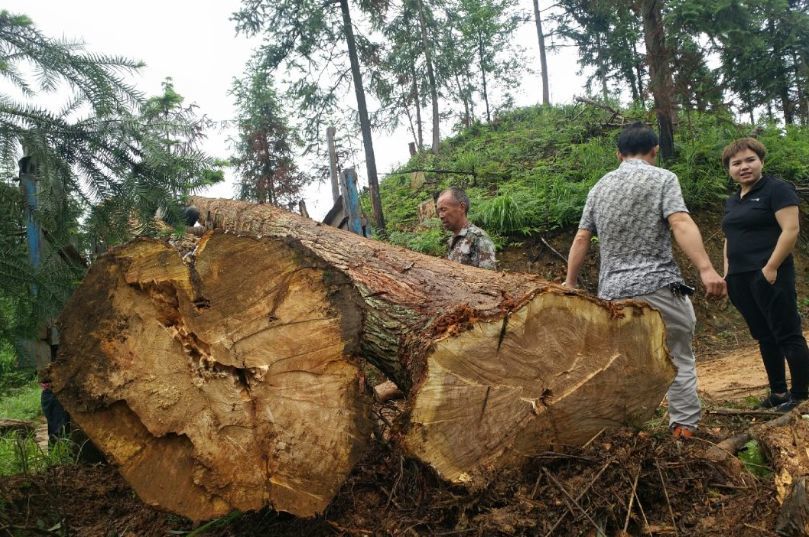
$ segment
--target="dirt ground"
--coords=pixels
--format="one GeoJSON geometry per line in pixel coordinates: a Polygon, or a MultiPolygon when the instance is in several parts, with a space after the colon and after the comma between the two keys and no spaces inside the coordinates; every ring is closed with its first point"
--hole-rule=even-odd
{"type": "MultiPolygon", "coordinates": [[[[394,445],[379,444],[356,468],[325,513],[307,521],[267,510],[256,513],[237,514],[202,526],[142,504],[112,466],[79,464],[50,468],[46,473],[0,479],[0,537],[41,535],[95,537],[139,537],[180,535],[224,537],[259,536],[425,536],[429,535],[516,536],[593,536],[623,537],[627,535],[720,536],[773,536],[779,509],[772,478],[758,477],[739,469],[739,464],[716,464],[706,454],[715,443],[769,417],[712,413],[715,408],[746,405],[746,399],[766,394],[766,380],[760,358],[740,318],[730,305],[711,302],[697,296],[694,301],[700,323],[696,343],[701,393],[706,410],[699,436],[687,442],[675,442],[667,432],[665,408],[640,432],[631,430],[605,431],[582,448],[560,447],[525,462],[523,468],[491,476],[486,488],[470,490],[444,485],[430,469],[401,456],[394,445]]],[[[503,268],[537,273],[551,280],[561,280],[570,235],[560,235],[519,243],[501,255],[503,268]]],[[[597,256],[591,256],[583,276],[583,286],[594,292],[597,279],[597,256]]],[[[809,296],[804,267],[809,267],[806,256],[799,258],[799,296],[809,296]]],[[[715,234],[705,237],[711,257],[718,264],[722,239],[715,234]]],[[[696,282],[694,271],[681,259],[687,279],[696,282]]],[[[716,217],[707,217],[707,229],[714,229],[716,217]]]]}
{"type": "Polygon", "coordinates": [[[643,535],[755,536],[772,534],[778,512],[773,481],[709,461],[705,453],[716,441],[748,427],[757,417],[714,415],[709,410],[765,392],[763,371],[754,347],[745,347],[727,355],[702,361],[699,366],[702,393],[707,411],[699,437],[686,443],[676,442],[667,434],[664,411],[641,432],[626,430],[602,433],[583,448],[560,447],[528,461],[518,470],[492,476],[486,488],[471,491],[442,484],[429,469],[402,457],[393,445],[380,445],[360,463],[325,514],[305,521],[270,511],[233,515],[228,519],[201,526],[142,504],[112,466],[76,464],[52,468],[47,473],[0,480],[0,536],[52,535],[57,536],[120,537],[183,535],[234,536],[372,535],[597,536],[596,527],[606,536],[643,535]]]}

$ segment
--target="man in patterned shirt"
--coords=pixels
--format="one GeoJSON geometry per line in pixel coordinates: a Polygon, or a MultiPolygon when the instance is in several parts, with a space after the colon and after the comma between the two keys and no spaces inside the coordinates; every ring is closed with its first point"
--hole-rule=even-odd
{"type": "Polygon", "coordinates": [[[488,235],[483,230],[469,222],[467,216],[470,204],[468,196],[461,188],[452,187],[443,191],[439,196],[437,202],[437,211],[440,219],[445,228],[453,233],[449,243],[448,259],[464,264],[492,270],[496,269],[495,247],[488,235]]]}
{"type": "Polygon", "coordinates": [[[624,129],[618,140],[619,167],[601,178],[588,194],[579,227],[570,250],[565,285],[574,287],[593,235],[598,234],[601,254],[598,295],[605,299],[632,299],[646,302],[661,312],[667,330],[667,343],[677,374],[668,392],[670,427],[675,438],[691,437],[699,422],[701,410],[697,392],[695,360],[691,344],[696,321],[693,308],[688,296],[693,290],[685,285],[672,253],[671,235],[698,270],[707,295],[719,297],[726,295],[725,282],[714,269],[706,253],[699,230],[689,215],[676,174],[655,166],[658,149],[658,138],[652,130],[638,122],[624,129]]]}

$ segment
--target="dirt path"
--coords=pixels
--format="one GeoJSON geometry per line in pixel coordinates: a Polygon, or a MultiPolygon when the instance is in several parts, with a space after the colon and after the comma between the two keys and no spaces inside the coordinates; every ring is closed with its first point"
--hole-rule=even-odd
{"type": "MultiPolygon", "coordinates": [[[[753,345],[744,347],[710,360],[698,361],[697,366],[699,385],[699,390],[704,397],[715,402],[728,401],[737,401],[749,396],[766,395],[768,386],[767,378],[765,372],[757,346],[753,345]]],[[[809,339],[809,330],[803,333],[809,339]]],[[[789,374],[787,370],[787,379],[789,374]]]]}

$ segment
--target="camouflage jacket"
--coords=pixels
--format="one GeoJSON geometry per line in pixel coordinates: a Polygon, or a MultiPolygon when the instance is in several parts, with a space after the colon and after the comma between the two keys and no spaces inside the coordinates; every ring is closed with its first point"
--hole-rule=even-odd
{"type": "Polygon", "coordinates": [[[493,243],[485,231],[470,223],[449,239],[449,246],[448,259],[464,264],[492,270],[496,268],[495,248],[493,243]]]}

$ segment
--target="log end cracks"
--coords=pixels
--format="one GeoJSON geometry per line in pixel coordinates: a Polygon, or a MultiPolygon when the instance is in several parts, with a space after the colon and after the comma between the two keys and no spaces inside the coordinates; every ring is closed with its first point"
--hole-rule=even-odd
{"type": "Polygon", "coordinates": [[[370,429],[366,400],[358,384],[360,373],[351,356],[359,349],[358,334],[362,316],[353,289],[341,274],[278,241],[215,235],[206,238],[192,271],[166,243],[140,240],[110,254],[96,263],[62,315],[63,341],[59,360],[52,366],[56,394],[91,438],[117,466],[143,500],[196,520],[210,519],[235,509],[248,510],[269,506],[305,517],[322,512],[366,447],[370,429]]]}

